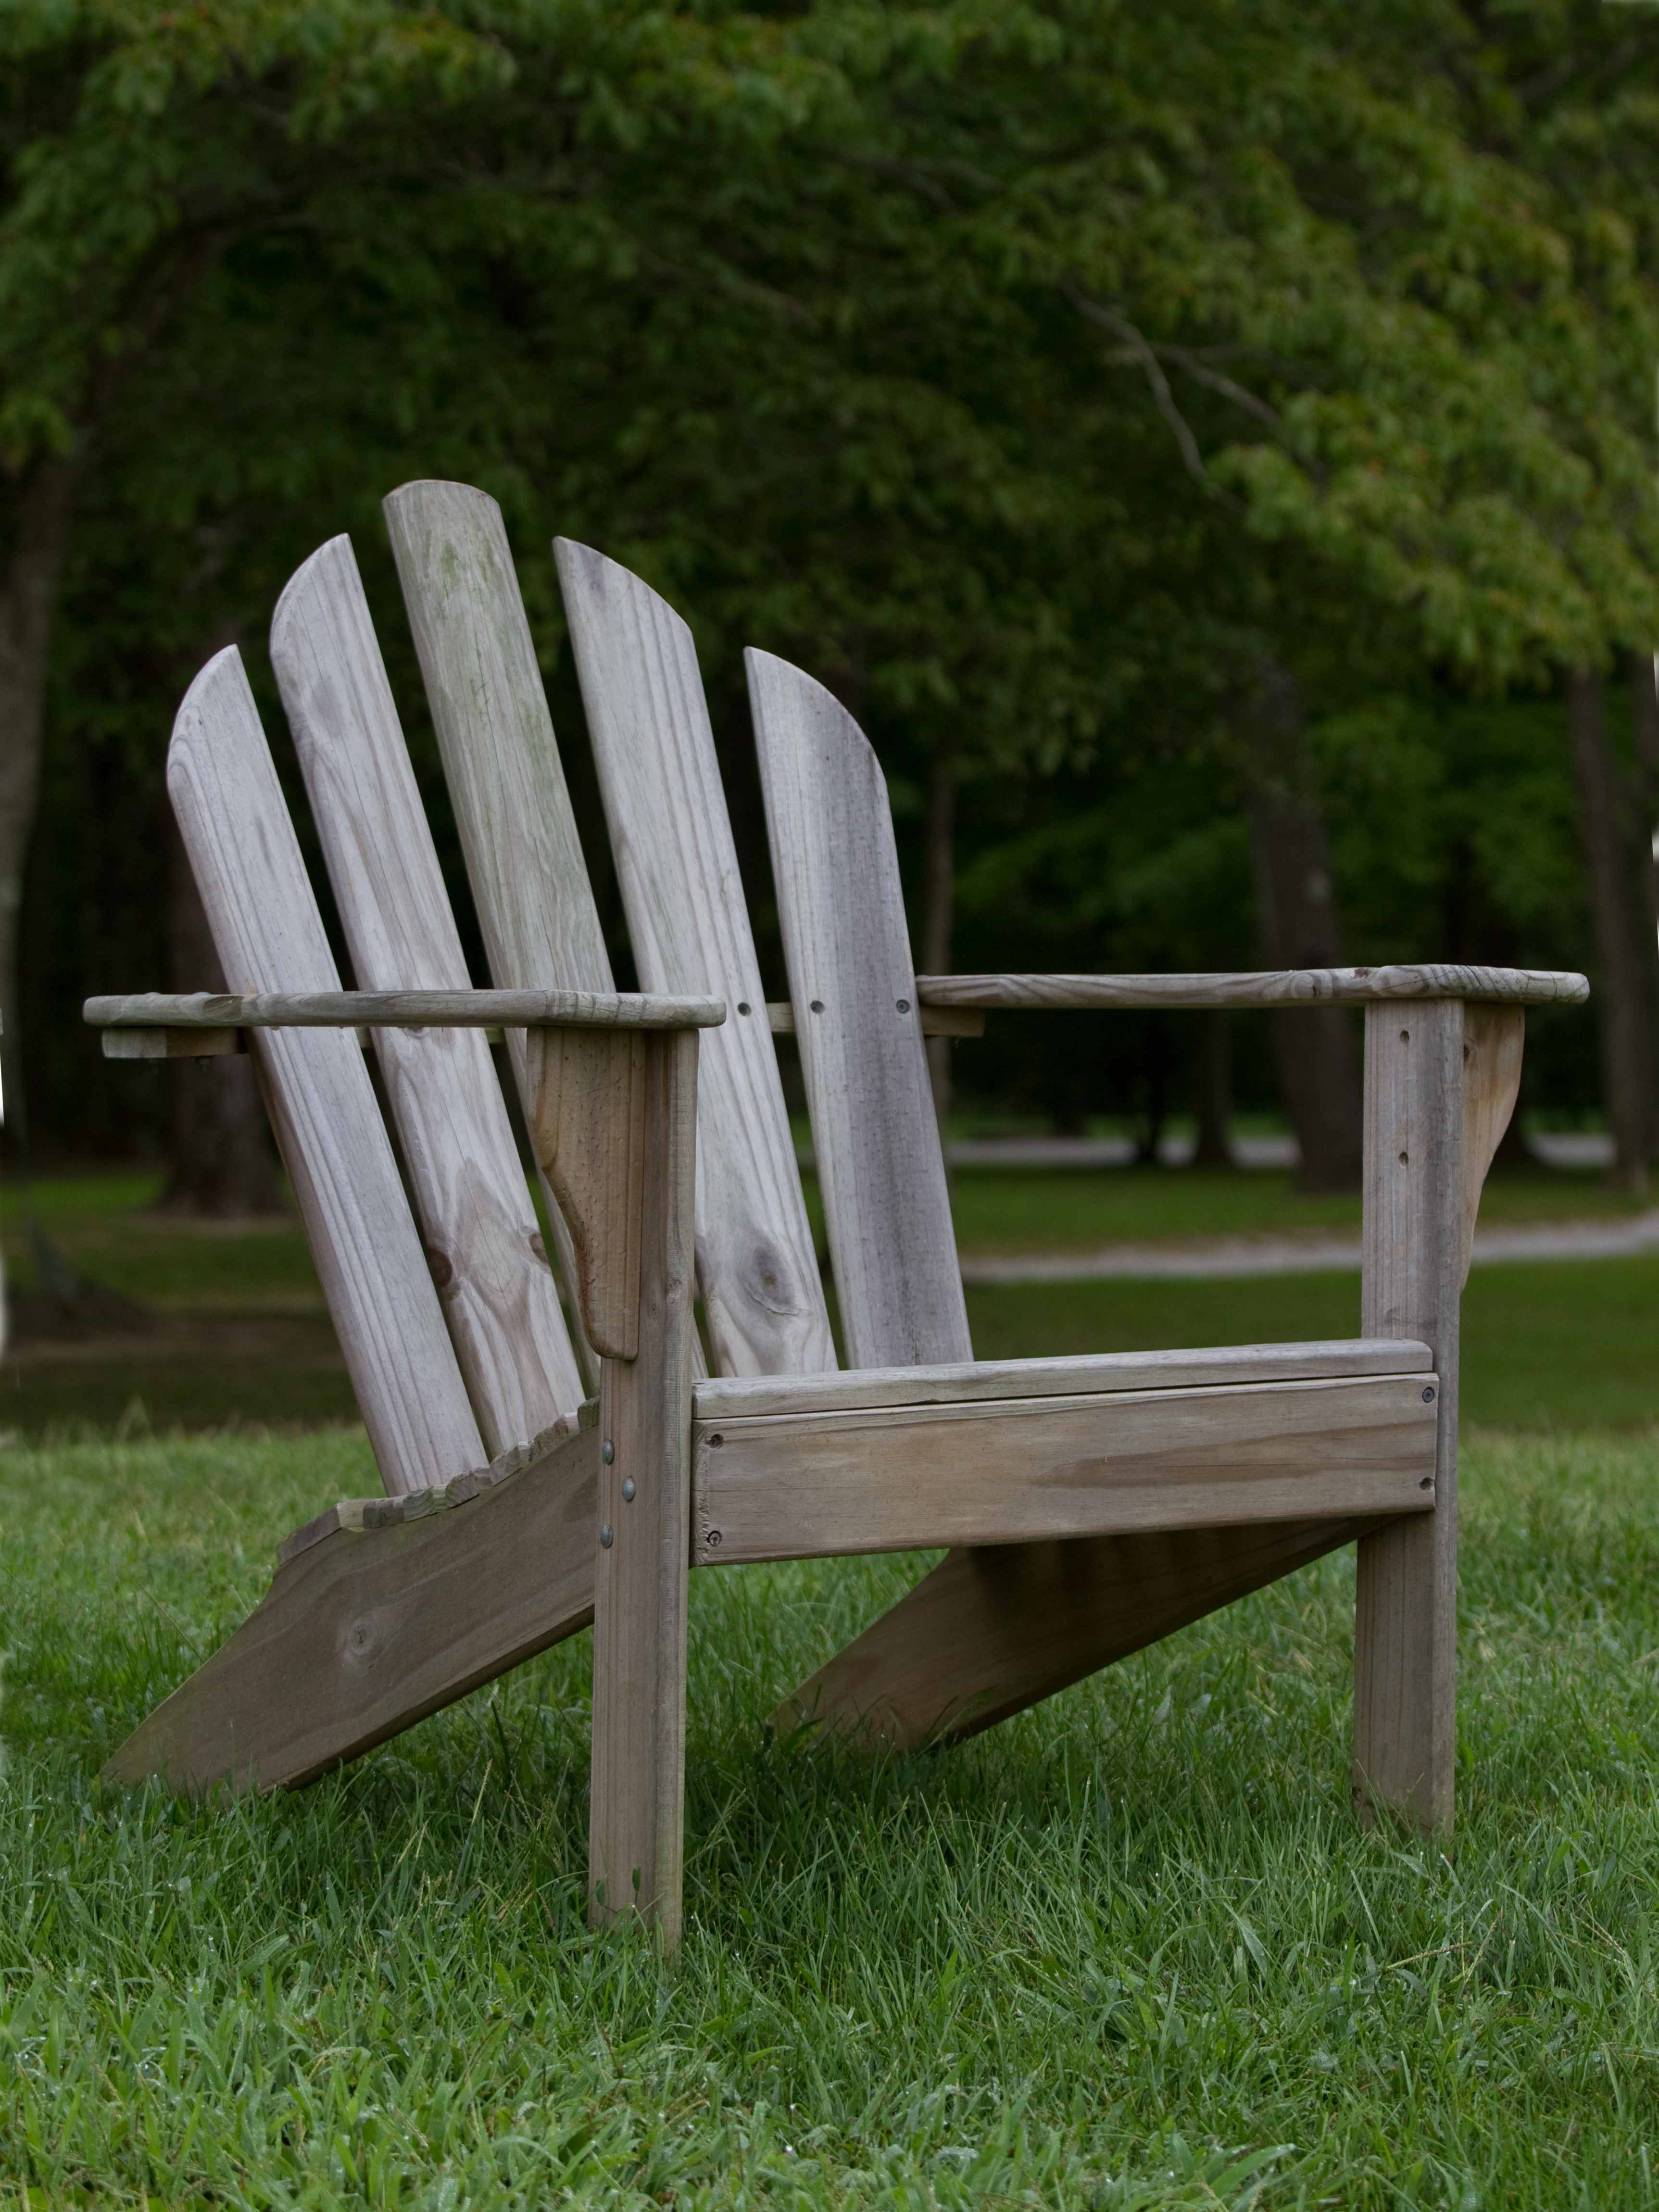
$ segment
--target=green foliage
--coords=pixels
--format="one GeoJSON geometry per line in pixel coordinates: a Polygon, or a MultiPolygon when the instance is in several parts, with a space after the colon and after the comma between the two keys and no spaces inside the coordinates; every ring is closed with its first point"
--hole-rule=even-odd
{"type": "MultiPolygon", "coordinates": [[[[597,543],[647,576],[693,621],[738,807],[744,863],[765,936],[768,900],[738,657],[747,641],[786,653],[833,684],[868,727],[891,779],[908,868],[932,763],[949,753],[962,781],[963,942],[975,963],[1164,966],[1255,958],[1238,736],[1266,653],[1293,671],[1308,708],[1355,954],[1584,959],[1572,798],[1552,710],[1467,712],[1659,636],[1659,526],[1650,418],[1659,310],[1647,174],[1659,100],[1659,40],[1641,19],[1579,1],[1484,15],[1429,0],[1339,9],[1200,3],[1170,27],[1115,0],[963,0],[939,9],[828,0],[799,9],[301,0],[175,9],[129,3],[12,10],[0,44],[0,440],[8,464],[97,433],[53,669],[52,909],[30,922],[55,965],[48,1000],[155,979],[161,948],[131,922],[87,913],[78,879],[88,821],[160,811],[157,766],[176,697],[210,646],[237,635],[251,659],[285,574],[325,535],[353,532],[446,853],[455,859],[376,507],[387,488],[421,473],[480,482],[506,509],[568,752],[581,747],[548,541],[556,530],[597,543]]],[[[60,1036],[52,1081],[67,1114],[105,1083],[60,1036]]],[[[1583,1021],[1549,1079],[1576,1098],[1583,1021]]]]}
{"type": "Polygon", "coordinates": [[[359,1437],[287,1447],[226,1439],[9,1455],[0,1464],[0,1570],[9,1660],[0,1724],[0,2175],[38,2202],[475,2205],[789,2204],[1041,2203],[1054,2208],[1642,2204],[1652,2199],[1646,2083],[1654,2039],[1653,1650],[1659,1487],[1651,1448],[1580,1439],[1480,1446],[1467,1464],[1459,1840],[1454,1860],[1355,1827],[1347,1808],[1350,1559],[1328,1561],[954,1753],[882,1764],[768,1742],[759,1723],[773,1698],[902,1587],[912,1561],[704,1572],[693,1578],[687,1942],[678,1970],[579,1924],[586,1834],[587,1638],[580,1638],[304,1794],[197,1810],[160,1792],[106,1792],[92,1778],[106,1749],[259,1594],[273,1531],[372,1474],[359,1437]]]}

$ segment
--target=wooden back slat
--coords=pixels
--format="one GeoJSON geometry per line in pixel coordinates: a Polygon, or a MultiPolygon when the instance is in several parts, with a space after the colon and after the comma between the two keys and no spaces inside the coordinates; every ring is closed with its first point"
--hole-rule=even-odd
{"type": "MultiPolygon", "coordinates": [[[[359,1045],[350,1031],[257,1030],[251,1048],[349,1374],[388,1493],[434,1487],[484,1463],[486,1455],[359,1045]]],[[[208,663],[190,688],[175,721],[167,760],[168,790],[229,988],[236,992],[338,990],[339,978],[238,651],[228,647],[208,663]]]]}
{"type": "Polygon", "coordinates": [[[876,755],[854,720],[827,690],[791,664],[751,648],[745,654],[783,940],[849,1364],[860,1368],[969,1361],[972,1354],[939,1135],[930,1090],[886,787],[876,755]]]}
{"type": "MultiPolygon", "coordinates": [[[[488,1047],[481,1030],[377,1029],[373,1035],[442,1309],[488,1450],[491,1457],[576,1414],[585,1394],[488,1047]]],[[[271,655],[360,989],[468,988],[466,964],[349,538],[342,535],[322,547],[295,573],[278,602],[270,631],[271,655]]]]}
{"type": "Polygon", "coordinates": [[[560,538],[554,549],[640,985],[653,993],[703,992],[726,1000],[727,1022],[703,1036],[699,1065],[696,1212],[698,1279],[718,1371],[731,1376],[811,1372],[835,1368],[836,1357],[694,643],[686,623],[638,577],[589,548],[560,538]]]}
{"type": "MultiPolygon", "coordinates": [[[[534,647],[499,507],[487,494],[460,483],[422,480],[398,488],[383,503],[493,980],[499,988],[613,991],[612,973],[563,775],[534,647]]],[[[556,1200],[543,1177],[542,1187],[563,1281],[574,1297],[568,1315],[586,1378],[597,1388],[598,1365],[574,1307],[574,1249],[556,1200]]],[[[530,1111],[525,1032],[507,1031],[509,1057],[526,1112],[530,1111]]]]}

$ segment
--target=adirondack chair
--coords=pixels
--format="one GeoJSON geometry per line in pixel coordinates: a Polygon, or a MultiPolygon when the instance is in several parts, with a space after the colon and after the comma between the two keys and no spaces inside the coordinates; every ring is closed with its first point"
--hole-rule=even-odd
{"type": "Polygon", "coordinates": [[[1584,997],[1583,977],[1443,966],[1221,976],[915,976],[883,777],[862,732],[827,690],[769,653],[746,662],[791,998],[766,1005],[690,630],[644,583],[593,550],[559,540],[558,569],[641,994],[616,994],[499,511],[466,486],[416,483],[386,502],[393,545],[495,989],[471,991],[348,540],[325,544],[289,582],[273,619],[272,655],[358,985],[343,992],[236,652],[210,660],[185,696],[169,751],[168,786],[233,994],[89,1000],[112,1057],[252,1050],[387,1493],[332,1506],[283,1541],[270,1593],[216,1655],[157,1708],[107,1764],[111,1779],[264,1787],[305,1783],[591,1621],[595,1630],[590,1893],[594,1918],[639,1909],[672,1942],[679,1926],[688,1568],[945,1546],[941,1564],[776,1709],[780,1729],[849,1728],[908,1746],[978,1730],[1347,1541],[1359,1539],[1353,1774],[1357,1807],[1443,1831],[1452,1820],[1458,1308],[1482,1182],[1516,1098],[1526,1003],[1584,997]],[[1364,1335],[1356,1340],[991,1363],[973,1360],[922,1038],[971,1032],[989,1008],[1332,1004],[1366,1008],[1364,1335]],[[849,1367],[839,1370],[770,1038],[798,1037],[849,1367]],[[573,1305],[561,1310],[481,1031],[504,1031],[573,1305]],[[419,1226],[353,1032],[372,1036],[419,1226]],[[692,1322],[694,1256],[714,1372],[705,1375],[692,1322]]]}

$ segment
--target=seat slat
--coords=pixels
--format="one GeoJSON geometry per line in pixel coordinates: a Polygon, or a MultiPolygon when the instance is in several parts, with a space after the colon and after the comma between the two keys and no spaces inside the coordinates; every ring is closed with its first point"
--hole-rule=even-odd
{"type": "Polygon", "coordinates": [[[727,1023],[703,1038],[700,1060],[696,1182],[697,1273],[718,1370],[735,1376],[833,1370],[836,1362],[694,643],[684,621],[640,579],[591,549],[562,538],[555,542],[559,574],[641,988],[661,993],[706,992],[726,1001],[727,1023]]]}
{"type": "Polygon", "coordinates": [[[1087,1355],[849,1371],[836,1376],[704,1382],[696,1391],[696,1418],[708,1421],[893,1407],[966,1404],[975,1401],[1050,1397],[1071,1395],[1431,1371],[1434,1359],[1428,1346],[1399,1340],[1362,1339],[1087,1355]]]}
{"type": "MultiPolygon", "coordinates": [[[[386,1488],[392,1493],[440,1486],[487,1460],[360,1048],[350,1030],[262,1030],[249,1040],[342,1349],[386,1488]]],[[[239,653],[229,647],[208,663],[187,693],[175,723],[167,759],[167,787],[228,982],[234,992],[338,991],[340,981],[239,653]]]]}
{"type": "Polygon", "coordinates": [[[867,1368],[971,1360],[972,1352],[924,1047],[884,777],[861,730],[829,690],[792,665],[751,647],[745,655],[783,939],[849,1365],[867,1368]]]}
{"type": "MultiPolygon", "coordinates": [[[[372,1032],[425,1238],[428,1261],[488,1451],[492,1457],[577,1414],[585,1393],[487,1044],[480,1030],[430,1028],[372,1032]]],[[[349,541],[343,535],[322,546],[295,574],[279,600],[271,627],[272,659],[360,990],[467,989],[471,981],[349,541]]]]}
{"type": "MultiPolygon", "coordinates": [[[[422,480],[398,488],[383,504],[493,980],[501,988],[560,988],[611,994],[612,973],[563,775],[535,651],[499,507],[487,494],[464,484],[422,480]]],[[[568,1228],[544,1178],[541,1185],[557,1243],[560,1273],[574,1297],[576,1264],[568,1228]]],[[[525,1032],[507,1030],[508,1053],[521,1099],[530,1112],[525,1032]]],[[[588,1382],[597,1388],[598,1364],[572,1307],[571,1328],[588,1382]]]]}

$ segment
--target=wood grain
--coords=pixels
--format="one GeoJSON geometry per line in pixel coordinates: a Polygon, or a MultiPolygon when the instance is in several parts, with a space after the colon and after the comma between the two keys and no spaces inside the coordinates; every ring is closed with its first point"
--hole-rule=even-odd
{"type": "Polygon", "coordinates": [[[82,1018],[94,1027],[177,1025],[210,1033],[228,1023],[245,1029],[292,1028],[333,1029],[397,1026],[489,1029],[533,1026],[643,1030],[714,1027],[724,1022],[726,1009],[720,1000],[561,990],[422,990],[350,992],[331,991],[168,995],[155,993],[87,999],[82,1018]]]}
{"type": "Polygon", "coordinates": [[[834,1369],[836,1357],[693,639],[684,621],[639,578],[587,547],[561,538],[554,544],[574,656],[638,977],[646,990],[684,995],[703,991],[725,1000],[732,1018],[703,1048],[698,1071],[697,1272],[716,1369],[727,1375],[760,1375],[834,1369]]]}
{"type": "Polygon", "coordinates": [[[1523,1007],[1466,1003],[1463,1024],[1464,1091],[1462,1159],[1463,1189],[1462,1283],[1467,1285],[1480,1199],[1486,1175],[1512,1115],[1519,1089],[1524,1050],[1525,1018],[1523,1007]]]}
{"type": "Polygon", "coordinates": [[[696,1384],[693,1415],[700,1422],[716,1425],[742,1418],[909,1406],[957,1406],[983,1400],[1002,1400],[1430,1371],[1433,1364],[1427,1346],[1382,1339],[1059,1357],[931,1366],[851,1370],[834,1376],[708,1380],[696,1384]]]}
{"type": "Polygon", "coordinates": [[[237,1789],[299,1786],[368,1749],[586,1625],[592,1618],[599,1436],[592,1427],[562,1440],[518,1477],[443,1515],[361,1533],[338,1530],[280,1565],[266,1598],[212,1658],[156,1709],[104,1766],[103,1779],[131,1784],[154,1775],[198,1794],[222,1781],[237,1789]]]}
{"type": "Polygon", "coordinates": [[[761,1417],[693,1425],[694,1556],[705,1565],[1237,1524],[1263,1520],[1419,1512],[1434,1502],[1437,1377],[1419,1372],[1401,1376],[1004,1401],[761,1417]]]}
{"type": "MultiPolygon", "coordinates": [[[[384,1484],[392,1492],[437,1486],[487,1459],[361,1052],[351,1033],[258,1030],[252,1042],[257,1063],[318,1272],[384,1484]]],[[[239,654],[231,647],[208,663],[187,693],[175,722],[167,759],[167,787],[225,974],[247,995],[268,992],[333,993],[339,988],[334,963],[239,654]]]]}
{"type": "MultiPolygon", "coordinates": [[[[372,1032],[434,1279],[488,1452],[493,1456],[575,1413],[586,1395],[488,1046],[480,1030],[428,1025],[415,1030],[380,1026],[372,1032]]],[[[325,544],[294,575],[278,602],[270,634],[272,659],[356,980],[372,994],[415,988],[471,994],[466,964],[349,538],[325,544]]]]}
{"type": "Polygon", "coordinates": [[[1244,1528],[1170,1531],[951,1550],[907,1597],[788,1697],[770,1718],[776,1733],[835,1729],[906,1750],[974,1735],[1352,1540],[1367,1524],[1357,1518],[1264,1522],[1244,1528]]]}
{"type": "Polygon", "coordinates": [[[1577,973],[1425,964],[1374,968],[1207,975],[984,975],[917,977],[916,988],[922,1000],[937,1006],[1068,1008],[1206,1007],[1371,1003],[1376,1001],[1450,997],[1474,1001],[1516,1004],[1580,1003],[1590,995],[1588,980],[1577,973]]]}
{"type": "Polygon", "coordinates": [[[645,1032],[532,1030],[528,1036],[529,1131],[539,1165],[556,1195],[572,1236],[580,1315],[588,1341],[607,1359],[633,1360],[638,1355],[642,1205],[647,1160],[647,1041],[645,1032]]]}
{"type": "MultiPolygon", "coordinates": [[[[499,507],[487,495],[465,485],[430,481],[408,483],[387,497],[384,507],[492,977],[498,986],[609,994],[615,987],[559,757],[535,651],[499,507]]],[[[562,1277],[574,1287],[574,1257],[569,1233],[550,1189],[545,1193],[562,1277]]],[[[526,1112],[530,1108],[523,1030],[509,1027],[507,1049],[526,1112]]],[[[598,1385],[598,1358],[583,1340],[576,1346],[590,1385],[598,1385]]]]}
{"type": "Polygon", "coordinates": [[[860,1368],[970,1360],[972,1352],[920,1021],[885,781],[873,752],[853,719],[828,690],[788,663],[750,648],[745,656],[783,941],[849,1365],[860,1368]]]}
{"type": "Polygon", "coordinates": [[[1427,1343],[1433,1351],[1440,1389],[1435,1511],[1367,1536],[1360,1542],[1357,1586],[1354,1789],[1362,1818],[1384,1808],[1424,1832],[1449,1832],[1454,1814],[1459,1316],[1465,1209],[1464,1006],[1454,999],[1410,1007],[1376,1004],[1366,1014],[1362,1326],[1367,1336],[1395,1334],[1427,1343]]]}
{"type": "Polygon", "coordinates": [[[644,1172],[641,1192],[637,1358],[605,1360],[600,1395],[601,1457],[594,1623],[593,1722],[590,1831],[590,1915],[596,1923],[637,1910],[656,1928],[665,1948],[678,1945],[682,1913],[692,1322],[696,1261],[694,1182],[696,1154],[698,1035],[690,1031],[644,1037],[644,1172]]]}

